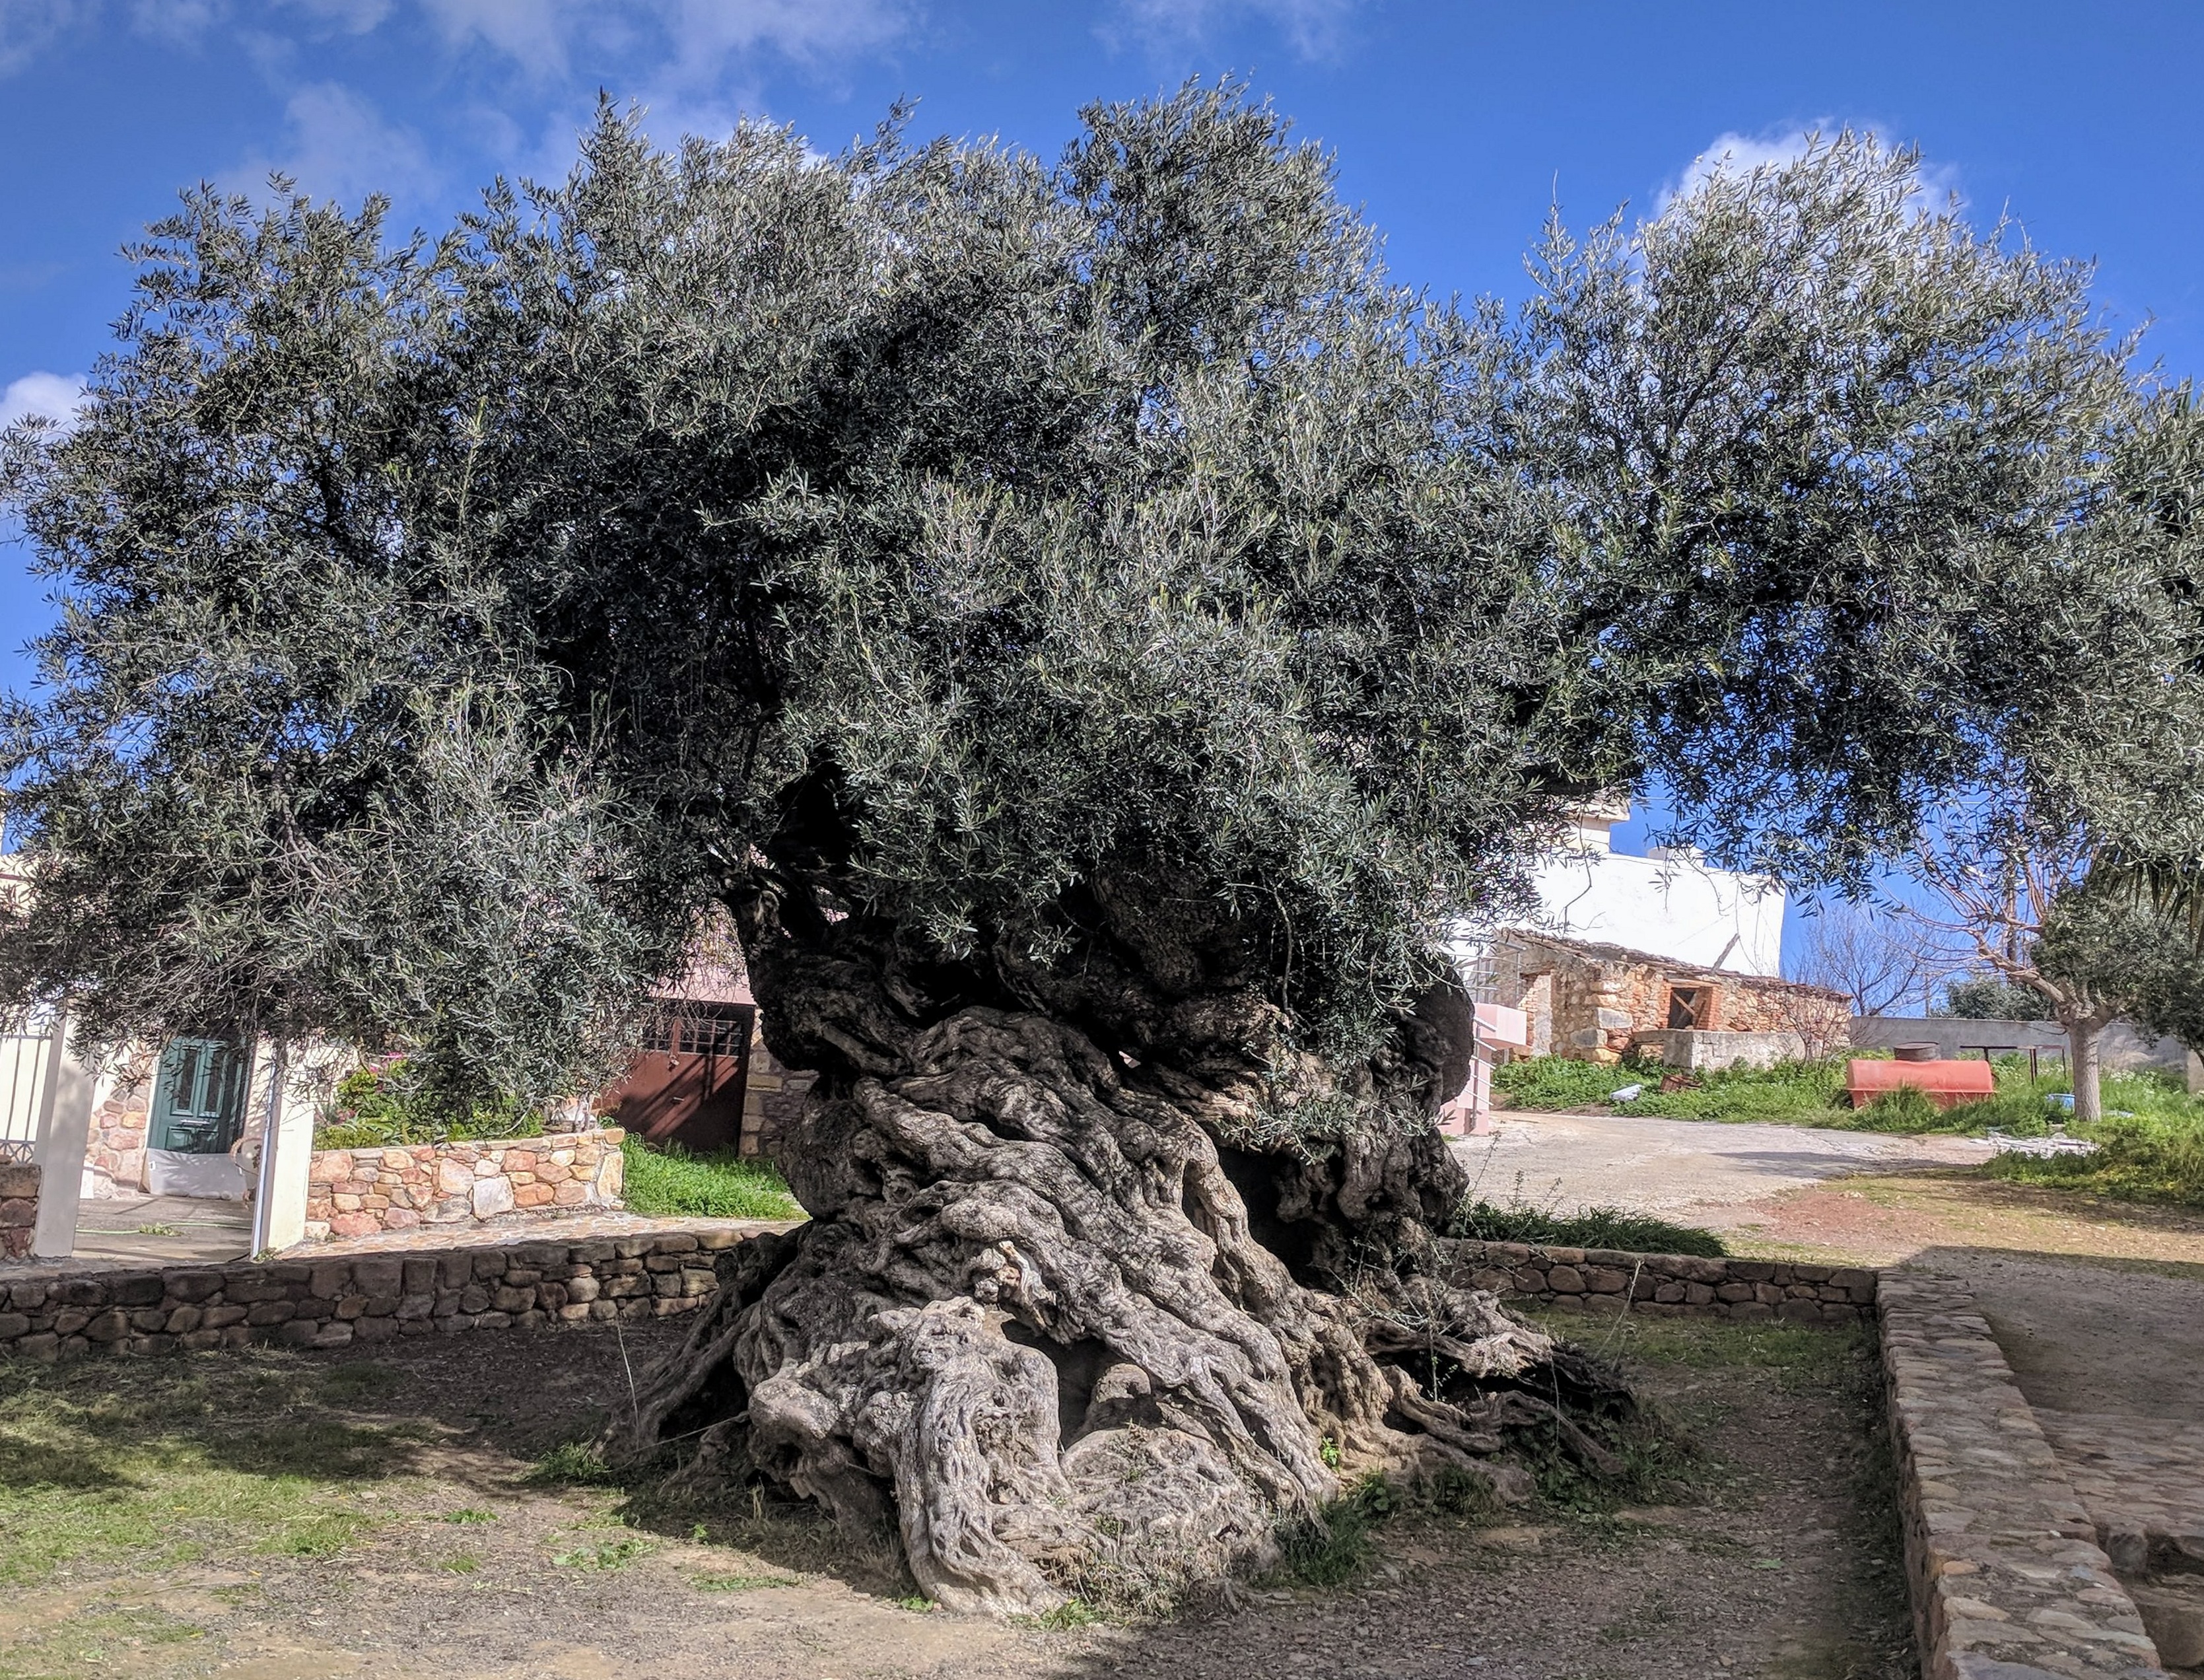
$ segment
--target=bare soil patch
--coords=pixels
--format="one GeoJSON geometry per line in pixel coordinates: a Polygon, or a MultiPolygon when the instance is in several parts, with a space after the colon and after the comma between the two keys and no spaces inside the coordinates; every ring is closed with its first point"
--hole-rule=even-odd
{"type": "Polygon", "coordinates": [[[2204,1265],[2204,1218],[2188,1211],[1992,1179],[1968,1169],[1856,1175],[1792,1190],[1727,1210],[1722,1235],[1735,1253],[1852,1264],[1886,1265],[1912,1261],[1933,1251],[1963,1249],[2077,1256],[2107,1261],[2204,1265]]]}
{"type": "Polygon", "coordinates": [[[1477,1520],[1428,1509],[1401,1511],[1376,1527],[1371,1566],[1349,1586],[1259,1585],[1162,1625],[1018,1626],[951,1617],[910,1599],[886,1549],[850,1546],[804,1509],[685,1498],[678,1486],[560,1485],[542,1466],[589,1467],[572,1448],[626,1399],[626,1363],[650,1358],[678,1331],[441,1339],[379,1349],[376,1359],[275,1351],[0,1368],[0,1680],[63,1675],[292,1680],[325,1676],[841,1680],[868,1677],[1312,1676],[1895,1677],[1911,1671],[1903,1590],[1865,1340],[1831,1331],[1670,1323],[1625,1327],[1608,1341],[1691,1449],[1668,1453],[1628,1506],[1555,1475],[1535,1506],[1477,1520]]]}

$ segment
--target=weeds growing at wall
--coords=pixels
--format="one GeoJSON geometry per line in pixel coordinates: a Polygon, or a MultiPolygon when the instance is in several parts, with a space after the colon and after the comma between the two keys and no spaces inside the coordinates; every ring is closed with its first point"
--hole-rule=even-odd
{"type": "Polygon", "coordinates": [[[317,1149],[376,1148],[540,1136],[544,1131],[542,1113],[510,1099],[477,1104],[464,1112],[438,1102],[417,1088],[403,1058],[382,1065],[357,1069],[337,1083],[324,1119],[315,1128],[317,1149]]]}

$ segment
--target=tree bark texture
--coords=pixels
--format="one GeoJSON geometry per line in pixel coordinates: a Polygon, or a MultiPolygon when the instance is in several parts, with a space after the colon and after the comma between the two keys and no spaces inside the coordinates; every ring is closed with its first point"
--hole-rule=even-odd
{"type": "MultiPolygon", "coordinates": [[[[1488,1295],[1461,1287],[1438,1226],[1463,1190],[1461,1170],[1428,1126],[1351,1135],[1313,1149],[1265,1145],[1264,1106],[1279,1081],[1275,1011],[1207,962],[1184,964],[1178,988],[1155,983],[1158,956],[1105,942],[1047,975],[1003,958],[986,984],[899,963],[890,939],[846,921],[800,941],[776,924],[767,905],[744,927],[754,981],[775,1056],[821,1073],[780,1161],[811,1223],[735,1251],[686,1345],[649,1377],[626,1446],[695,1441],[700,1470],[762,1475],[818,1502],[853,1529],[896,1530],[917,1584],[949,1608],[1001,1613],[1045,1612],[1072,1594],[1141,1606],[1263,1560],[1281,1519],[1314,1512],[1356,1474],[1472,1476],[1495,1498],[1518,1496],[1529,1478],[1502,1457],[1511,1429],[1536,1425],[1595,1464],[1606,1454],[1567,1413],[1627,1400],[1488,1295]]],[[[1367,1081],[1427,1088],[1448,1044],[1417,1054],[1410,1053],[1367,1081]]]]}
{"type": "Polygon", "coordinates": [[[2063,1024],[2067,1032],[2074,1102],[2073,1117],[2077,1122],[2095,1122],[2102,1118],[2100,1050],[2102,1034],[2111,1018],[2100,1012],[2066,1012],[2063,1024]]]}

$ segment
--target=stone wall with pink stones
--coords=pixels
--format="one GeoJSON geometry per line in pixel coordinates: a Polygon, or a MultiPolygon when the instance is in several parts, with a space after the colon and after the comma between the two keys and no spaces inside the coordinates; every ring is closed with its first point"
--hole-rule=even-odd
{"type": "Polygon", "coordinates": [[[307,1241],[364,1237],[423,1226],[465,1226],[516,1214],[560,1214],[580,1208],[619,1208],[623,1180],[622,1130],[615,1127],[511,1139],[318,1151],[310,1167],[306,1225],[307,1241]]]}
{"type": "Polygon", "coordinates": [[[92,1195],[101,1196],[140,1194],[145,1182],[150,1104],[157,1053],[142,1048],[134,1048],[110,1074],[103,1077],[88,1135],[86,1161],[92,1195]]]}

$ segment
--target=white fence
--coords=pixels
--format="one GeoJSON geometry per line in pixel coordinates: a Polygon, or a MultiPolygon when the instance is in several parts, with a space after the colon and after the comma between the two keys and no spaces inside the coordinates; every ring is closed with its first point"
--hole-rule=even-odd
{"type": "Polygon", "coordinates": [[[0,1035],[0,1157],[31,1159],[50,1075],[54,1036],[51,1018],[40,1012],[0,1035]]]}

